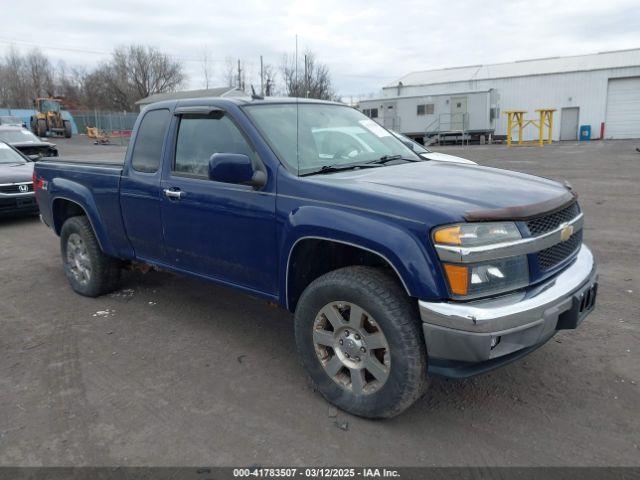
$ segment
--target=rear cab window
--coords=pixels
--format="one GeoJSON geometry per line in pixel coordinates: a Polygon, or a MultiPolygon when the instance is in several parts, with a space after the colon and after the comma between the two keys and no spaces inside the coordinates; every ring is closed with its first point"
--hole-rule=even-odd
{"type": "Polygon", "coordinates": [[[140,124],[133,149],[131,166],[136,172],[150,173],[154,173],[158,171],[160,164],[165,136],[171,117],[170,111],[167,109],[151,110],[145,114],[140,124]]]}

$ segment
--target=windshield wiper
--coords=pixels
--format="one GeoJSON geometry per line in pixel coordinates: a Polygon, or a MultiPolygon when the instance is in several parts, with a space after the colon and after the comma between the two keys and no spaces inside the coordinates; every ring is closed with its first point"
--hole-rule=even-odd
{"type": "Polygon", "coordinates": [[[371,164],[378,164],[382,165],[392,161],[399,160],[410,162],[419,162],[423,160],[419,159],[414,159],[408,158],[398,154],[399,155],[385,155],[377,159],[372,160],[366,163],[371,164]]]}
{"type": "Polygon", "coordinates": [[[348,170],[362,168],[367,168],[378,167],[381,165],[375,164],[369,164],[369,162],[364,163],[348,164],[342,164],[325,165],[315,170],[301,174],[299,176],[305,176],[317,174],[331,173],[335,172],[348,170]]]}

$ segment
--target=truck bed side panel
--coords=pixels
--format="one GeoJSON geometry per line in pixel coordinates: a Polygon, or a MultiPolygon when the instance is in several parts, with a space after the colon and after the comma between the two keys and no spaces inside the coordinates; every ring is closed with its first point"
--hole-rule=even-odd
{"type": "Polygon", "coordinates": [[[101,165],[86,163],[39,162],[35,167],[36,175],[47,182],[46,190],[42,189],[37,192],[37,197],[44,220],[59,236],[63,221],[60,215],[59,202],[70,201],[79,205],[88,215],[102,249],[107,254],[121,258],[133,259],[133,251],[127,237],[120,210],[119,195],[121,168],[117,166],[101,165]]]}

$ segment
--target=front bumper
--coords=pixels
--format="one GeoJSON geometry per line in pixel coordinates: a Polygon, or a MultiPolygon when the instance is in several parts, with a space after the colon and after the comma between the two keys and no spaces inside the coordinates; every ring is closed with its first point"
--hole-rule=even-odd
{"type": "Polygon", "coordinates": [[[418,301],[430,366],[430,373],[453,377],[466,377],[487,371],[520,358],[549,340],[558,329],[575,328],[594,307],[597,288],[597,269],[593,255],[589,249],[583,245],[573,263],[551,280],[526,292],[520,292],[492,299],[467,302],[434,302],[418,301]]]}
{"type": "Polygon", "coordinates": [[[0,195],[0,216],[13,216],[25,214],[34,214],[38,212],[38,206],[33,192],[14,196],[8,195],[0,195]]]}

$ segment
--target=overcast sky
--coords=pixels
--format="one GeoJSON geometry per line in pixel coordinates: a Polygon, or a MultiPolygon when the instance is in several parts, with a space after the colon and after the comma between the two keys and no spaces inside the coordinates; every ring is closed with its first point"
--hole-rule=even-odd
{"type": "Polygon", "coordinates": [[[247,73],[257,75],[260,55],[268,62],[280,66],[283,54],[294,52],[297,33],[300,52],[309,47],[330,68],[336,89],[344,96],[375,93],[384,85],[411,71],[552,56],[559,56],[640,47],[640,7],[637,0],[507,1],[426,1],[328,0],[312,1],[102,0],[26,1],[2,0],[2,28],[0,32],[0,52],[5,53],[11,43],[24,52],[36,44],[55,62],[63,60],[70,66],[90,68],[107,59],[112,48],[132,43],[152,45],[181,60],[189,77],[189,88],[203,88],[202,58],[206,48],[212,61],[215,84],[222,83],[226,57],[241,58],[247,63],[247,73]]]}

